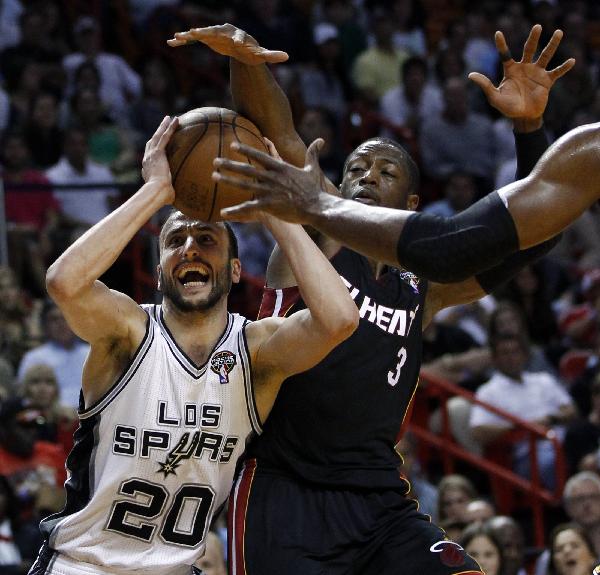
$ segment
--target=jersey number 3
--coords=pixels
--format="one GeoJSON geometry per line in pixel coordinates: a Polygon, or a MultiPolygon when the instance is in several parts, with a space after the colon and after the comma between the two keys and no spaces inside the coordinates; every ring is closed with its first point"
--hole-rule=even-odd
{"type": "Polygon", "coordinates": [[[407,352],[405,347],[401,347],[397,353],[398,361],[395,367],[394,371],[388,371],[388,385],[395,386],[398,382],[401,374],[401,370],[406,361],[407,357],[407,352]]]}
{"type": "Polygon", "coordinates": [[[152,539],[159,524],[161,523],[160,536],[165,542],[186,547],[195,547],[204,539],[211,510],[215,495],[211,487],[192,484],[183,484],[174,495],[166,513],[162,516],[170,498],[169,493],[164,486],[140,479],[133,478],[123,482],[119,490],[120,494],[131,496],[132,500],[121,500],[114,503],[106,526],[107,530],[148,542],[152,539]]]}

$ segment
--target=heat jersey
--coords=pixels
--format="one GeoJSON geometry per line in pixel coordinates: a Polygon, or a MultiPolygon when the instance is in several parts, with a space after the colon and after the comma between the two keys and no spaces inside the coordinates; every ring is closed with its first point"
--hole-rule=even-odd
{"type": "MultiPolygon", "coordinates": [[[[416,388],[421,360],[421,342],[422,320],[427,284],[409,272],[391,270],[376,279],[367,258],[343,247],[330,261],[347,286],[360,312],[359,327],[350,338],[343,342],[315,367],[288,379],[283,383],[262,434],[249,447],[249,456],[257,459],[257,470],[283,472],[313,483],[338,487],[407,489],[398,471],[400,460],[394,449],[395,442],[416,388]]],[[[260,315],[284,314],[305,306],[301,299],[290,307],[289,290],[266,290],[260,315]]]]}
{"type": "Polygon", "coordinates": [[[224,502],[230,491],[237,461],[251,435],[261,431],[253,397],[249,358],[244,332],[248,320],[236,314],[229,314],[226,328],[205,365],[196,366],[177,345],[164,322],[160,306],[143,306],[149,318],[146,334],[128,368],[110,390],[94,405],[80,412],[80,426],[75,435],[75,445],[68,458],[67,502],[64,510],[43,521],[41,527],[52,555],[47,573],[155,574],[166,575],[190,573],[190,567],[203,551],[205,537],[211,518],[224,502]]]}

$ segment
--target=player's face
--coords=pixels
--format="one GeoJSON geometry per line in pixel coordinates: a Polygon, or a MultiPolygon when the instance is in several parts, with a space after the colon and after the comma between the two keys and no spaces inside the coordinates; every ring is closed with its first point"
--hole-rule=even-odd
{"type": "Polygon", "coordinates": [[[211,308],[230,292],[232,281],[239,281],[239,260],[229,258],[229,238],[225,225],[200,222],[182,218],[171,221],[168,231],[163,235],[159,271],[159,287],[165,298],[170,300],[178,310],[190,312],[203,311],[211,308]]]}
{"type": "Polygon", "coordinates": [[[409,193],[409,178],[404,158],[398,149],[383,143],[366,142],[353,151],[348,160],[340,188],[341,193],[344,198],[354,200],[365,204],[400,209],[406,209],[415,210],[418,204],[418,196],[409,193]]]}

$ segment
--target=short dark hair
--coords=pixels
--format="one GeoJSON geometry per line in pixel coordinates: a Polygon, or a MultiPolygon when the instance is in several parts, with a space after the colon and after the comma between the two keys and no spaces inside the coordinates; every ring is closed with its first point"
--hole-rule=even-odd
{"type": "Polygon", "coordinates": [[[403,161],[403,166],[407,171],[409,187],[409,193],[414,194],[418,194],[420,185],[420,175],[418,167],[406,149],[398,142],[392,139],[378,136],[369,139],[362,143],[349,154],[344,163],[343,172],[345,175],[348,165],[350,159],[357,149],[369,143],[376,145],[387,146],[395,148],[400,154],[403,161]]]}
{"type": "MultiPolygon", "coordinates": [[[[229,253],[229,259],[237,259],[239,256],[239,250],[238,241],[232,226],[229,222],[223,221],[224,226],[227,232],[229,240],[229,245],[228,249],[229,253]]],[[[165,238],[167,225],[173,220],[182,216],[188,219],[193,220],[178,210],[177,209],[173,209],[166,218],[161,228],[159,236],[159,255],[165,238]]],[[[195,221],[201,221],[200,219],[195,221]]]]}

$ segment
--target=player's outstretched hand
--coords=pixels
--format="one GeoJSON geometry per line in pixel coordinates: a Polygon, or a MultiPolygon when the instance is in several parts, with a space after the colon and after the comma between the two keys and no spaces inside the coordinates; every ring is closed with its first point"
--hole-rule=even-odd
{"type": "Polygon", "coordinates": [[[202,42],[216,52],[223,55],[228,56],[248,65],[257,65],[265,63],[278,63],[288,60],[288,54],[282,51],[270,50],[261,47],[253,37],[230,23],[208,27],[191,29],[185,32],[174,33],[174,38],[167,41],[169,46],[176,47],[197,42],[202,42]]]}
{"type": "Polygon", "coordinates": [[[146,144],[144,155],[142,162],[142,177],[146,183],[154,182],[171,192],[169,202],[171,204],[175,197],[168,160],[166,154],[166,147],[170,139],[177,128],[178,124],[178,118],[166,116],[158,127],[154,134],[146,144]]]}
{"type": "Polygon", "coordinates": [[[215,170],[212,175],[213,180],[221,181],[240,188],[250,190],[254,193],[254,199],[221,211],[221,216],[225,219],[240,221],[248,221],[260,218],[260,212],[266,212],[288,222],[306,224],[312,211],[317,209],[320,194],[326,195],[325,177],[318,163],[319,152],[325,142],[319,138],[307,148],[304,168],[298,168],[282,160],[248,146],[235,142],[231,144],[231,149],[246,156],[260,166],[254,166],[246,163],[220,158],[214,159],[215,170]],[[224,171],[234,173],[228,176],[224,171]]]}
{"type": "Polygon", "coordinates": [[[504,34],[498,30],[495,34],[496,46],[503,64],[504,76],[498,87],[494,86],[490,80],[482,74],[475,72],[469,73],[469,78],[481,87],[490,104],[501,112],[504,116],[515,119],[532,119],[541,118],[546,107],[550,90],[555,81],[569,71],[575,64],[575,60],[570,58],[557,67],[546,71],[546,67],[554,55],[564,34],[561,30],[555,30],[548,44],[542,51],[537,60],[533,61],[538,45],[542,29],[541,25],[536,24],[531,30],[528,38],[525,43],[521,60],[517,62],[512,58],[504,34]]]}

